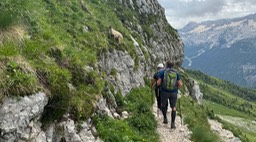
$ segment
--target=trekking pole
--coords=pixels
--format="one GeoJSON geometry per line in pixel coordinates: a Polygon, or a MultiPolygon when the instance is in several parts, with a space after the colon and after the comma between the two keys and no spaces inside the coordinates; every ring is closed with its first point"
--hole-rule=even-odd
{"type": "Polygon", "coordinates": [[[151,86],[152,98],[152,104],[154,104],[154,89],[153,89],[155,85],[154,83],[152,87],[151,86]]]}
{"type": "Polygon", "coordinates": [[[180,117],[181,121],[181,125],[183,125],[182,117],[182,113],[181,106],[180,99],[178,99],[179,105],[180,117]]]}

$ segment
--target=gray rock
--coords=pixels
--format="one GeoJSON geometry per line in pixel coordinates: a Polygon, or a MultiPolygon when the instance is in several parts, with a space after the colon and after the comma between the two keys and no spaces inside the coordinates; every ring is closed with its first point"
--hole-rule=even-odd
{"type": "Polygon", "coordinates": [[[107,106],[106,99],[102,97],[99,99],[99,103],[98,101],[97,105],[99,113],[105,114],[112,118],[114,118],[110,110],[107,106]]]}
{"type": "Polygon", "coordinates": [[[109,76],[108,77],[108,81],[114,85],[117,89],[118,90],[120,89],[122,94],[125,95],[134,87],[137,87],[142,86],[145,84],[143,78],[143,74],[144,74],[140,66],[137,72],[134,70],[135,66],[135,63],[131,56],[126,52],[114,50],[113,52],[108,52],[102,55],[101,61],[100,62],[100,66],[104,69],[102,70],[106,71],[109,76]],[[117,72],[115,79],[115,80],[112,79],[110,73],[111,69],[115,69],[117,72]]]}
{"type": "Polygon", "coordinates": [[[222,128],[222,124],[219,122],[215,120],[208,119],[209,124],[211,125],[211,129],[214,133],[218,134],[221,140],[221,141],[226,142],[241,142],[241,140],[233,135],[234,134],[230,131],[222,128]]]}
{"type": "Polygon", "coordinates": [[[0,129],[1,127],[0,140],[1,142],[10,141],[25,140],[25,141],[29,140],[33,140],[41,131],[40,127],[42,123],[38,122],[38,121],[44,109],[44,107],[47,103],[48,102],[48,98],[44,93],[40,92],[34,95],[18,98],[7,98],[0,107],[0,129]]]}
{"type": "Polygon", "coordinates": [[[201,104],[203,98],[203,94],[201,93],[200,88],[198,84],[195,80],[190,80],[190,85],[191,83],[192,87],[190,91],[190,96],[194,99],[200,104],[201,104]]]}
{"type": "MultiPolygon", "coordinates": [[[[126,95],[133,88],[143,86],[145,85],[144,78],[151,78],[154,73],[156,64],[160,62],[164,63],[168,60],[173,60],[177,65],[181,66],[183,61],[184,55],[183,45],[181,40],[178,35],[177,31],[171,28],[168,24],[165,18],[164,10],[157,1],[153,0],[120,0],[119,2],[125,6],[130,8],[135,7],[134,11],[139,13],[147,17],[153,16],[158,17],[156,21],[151,24],[146,26],[151,30],[146,32],[145,25],[141,25],[135,21],[140,21],[140,19],[136,19],[136,17],[133,17],[133,21],[123,21],[128,26],[127,28],[138,35],[141,42],[135,41],[139,39],[135,38],[130,35],[132,42],[133,40],[134,47],[136,51],[135,55],[131,55],[124,50],[113,50],[102,53],[100,57],[99,66],[100,70],[107,73],[107,81],[115,87],[115,92],[120,89],[122,95],[126,95]],[[111,75],[110,72],[114,68],[117,72],[115,76],[111,75]],[[151,32],[153,34],[148,36],[147,32],[151,32]],[[146,56],[144,55],[149,54],[146,56]]],[[[123,45],[119,45],[119,49],[123,49],[123,45]]]]}
{"type": "Polygon", "coordinates": [[[129,117],[129,113],[127,111],[123,111],[122,113],[122,117],[123,119],[127,119],[129,117]]]}
{"type": "Polygon", "coordinates": [[[86,141],[91,142],[89,141],[93,142],[91,141],[96,141],[95,137],[93,136],[92,131],[91,132],[86,122],[84,122],[84,124],[83,122],[81,126],[82,128],[79,133],[79,135],[84,142],[88,142],[86,141]]]}
{"type": "Polygon", "coordinates": [[[114,118],[119,119],[120,119],[120,115],[117,113],[115,113],[113,114],[114,118]]]}

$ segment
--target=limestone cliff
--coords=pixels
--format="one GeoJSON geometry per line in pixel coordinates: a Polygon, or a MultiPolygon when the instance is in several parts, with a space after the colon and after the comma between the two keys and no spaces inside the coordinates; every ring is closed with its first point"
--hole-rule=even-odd
{"type": "Polygon", "coordinates": [[[106,53],[102,54],[99,66],[108,73],[108,81],[117,87],[118,90],[119,88],[124,96],[126,94],[134,87],[144,86],[144,77],[149,78],[155,70],[155,66],[159,63],[164,63],[168,59],[173,61],[179,66],[182,64],[184,55],[183,46],[182,42],[179,37],[175,29],[170,26],[167,21],[164,14],[164,10],[156,0],[133,0],[128,1],[124,0],[120,0],[119,3],[125,7],[130,8],[138,14],[137,18],[134,16],[132,21],[125,19],[121,20],[127,27],[131,32],[136,33],[141,37],[142,41],[143,42],[139,43],[131,35],[131,39],[132,39],[136,48],[136,55],[134,55],[138,57],[138,65],[136,65],[136,61],[130,56],[128,52],[119,50],[109,51],[106,53]],[[111,70],[114,69],[118,72],[113,77],[111,74],[111,70]],[[150,28],[148,32],[145,26],[146,24],[148,28],[150,28]],[[138,66],[136,70],[136,66],[138,66]]]}

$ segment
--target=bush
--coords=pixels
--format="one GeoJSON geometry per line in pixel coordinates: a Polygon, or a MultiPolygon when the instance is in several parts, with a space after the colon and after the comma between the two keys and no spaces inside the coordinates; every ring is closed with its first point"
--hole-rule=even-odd
{"type": "Polygon", "coordinates": [[[148,112],[146,113],[133,113],[131,117],[129,117],[127,121],[128,121],[129,125],[133,127],[139,131],[141,133],[145,135],[148,135],[156,130],[157,124],[155,120],[154,119],[154,115],[152,113],[148,112]]]}
{"type": "Polygon", "coordinates": [[[130,127],[126,121],[122,120],[116,120],[109,118],[106,116],[98,116],[94,117],[94,122],[96,122],[96,126],[97,132],[98,132],[101,139],[105,142],[123,142],[138,141],[142,141],[140,142],[146,141],[141,137],[143,136],[138,134],[134,129],[130,127]]]}
{"type": "Polygon", "coordinates": [[[132,90],[124,99],[125,103],[124,104],[124,109],[129,110],[131,115],[130,115],[128,119],[124,120],[116,120],[109,118],[106,116],[99,116],[95,117],[96,127],[97,130],[102,140],[107,141],[146,141],[155,142],[159,141],[159,137],[157,133],[156,134],[156,129],[157,123],[151,110],[152,104],[150,97],[149,96],[150,90],[149,86],[144,88],[137,88],[132,90]]]}
{"type": "Polygon", "coordinates": [[[94,105],[93,106],[95,99],[96,101],[95,97],[96,97],[95,95],[91,95],[86,92],[85,88],[81,86],[78,90],[73,93],[70,106],[71,106],[71,112],[70,110],[73,119],[78,121],[82,120],[86,120],[87,119],[92,115],[95,110],[94,105]]]}

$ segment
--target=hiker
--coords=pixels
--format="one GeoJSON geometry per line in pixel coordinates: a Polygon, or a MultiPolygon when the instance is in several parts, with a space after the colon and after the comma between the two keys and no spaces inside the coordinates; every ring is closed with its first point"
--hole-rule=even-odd
{"type": "Polygon", "coordinates": [[[171,117],[171,129],[175,129],[176,128],[175,125],[176,109],[176,105],[177,99],[178,90],[182,85],[182,83],[181,78],[179,73],[173,69],[174,63],[170,61],[167,61],[166,63],[166,67],[165,69],[160,71],[158,75],[157,85],[161,85],[161,89],[160,87],[161,93],[161,107],[164,119],[163,123],[166,124],[168,123],[167,116],[167,108],[165,107],[167,104],[169,99],[171,110],[172,108],[171,117]]]}
{"type": "Polygon", "coordinates": [[[161,109],[161,103],[160,90],[160,86],[156,83],[158,79],[158,73],[162,70],[164,69],[164,65],[161,63],[157,65],[157,71],[154,75],[153,77],[153,81],[151,85],[152,89],[153,87],[155,91],[155,95],[157,103],[157,109],[158,107],[157,112],[157,116],[159,116],[159,113],[161,109]]]}

